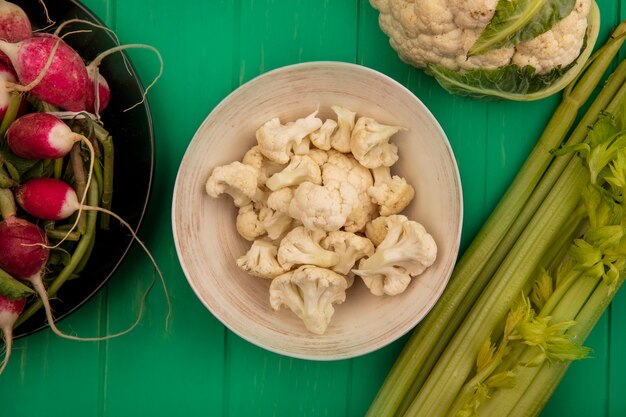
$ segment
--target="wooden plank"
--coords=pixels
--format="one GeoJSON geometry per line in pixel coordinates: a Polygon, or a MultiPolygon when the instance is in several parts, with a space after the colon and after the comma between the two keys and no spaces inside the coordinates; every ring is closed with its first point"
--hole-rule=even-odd
{"type": "MultiPolygon", "coordinates": [[[[60,338],[52,333],[48,328],[29,336],[15,341],[12,358],[0,379],[0,401],[2,405],[2,416],[23,417],[44,414],[52,417],[72,415],[97,415],[101,389],[101,375],[103,356],[102,346],[96,342],[78,342],[60,338]],[[33,401],[34,397],[47,400],[33,401]]],[[[105,316],[106,308],[106,293],[103,292],[91,300],[74,314],[58,323],[59,328],[68,333],[88,337],[100,334],[99,319],[105,316]]]]}
{"type": "Polygon", "coordinates": [[[351,360],[326,362],[295,359],[269,352],[255,346],[234,335],[229,334],[227,355],[226,402],[227,406],[226,415],[258,417],[275,416],[344,416],[347,411],[346,399],[350,386],[351,360]]]}
{"type": "MultiPolygon", "coordinates": [[[[240,7],[239,36],[236,84],[240,84],[258,75],[281,66],[299,62],[322,60],[332,60],[354,62],[356,55],[356,7],[353,3],[336,0],[329,0],[321,3],[313,2],[281,0],[273,1],[256,1],[242,0],[240,7]]],[[[227,336],[227,362],[228,374],[225,384],[227,392],[226,401],[228,415],[263,416],[281,415],[288,416],[333,416],[346,414],[351,365],[351,361],[325,362],[316,362],[294,359],[267,352],[249,343],[229,332],[227,336]]]]}
{"type": "MultiPolygon", "coordinates": [[[[184,7],[174,2],[154,2],[146,0],[134,2],[116,2],[116,29],[122,43],[145,43],[157,47],[165,62],[163,76],[147,97],[151,106],[156,136],[156,167],[152,203],[140,234],[158,261],[167,281],[174,310],[169,330],[165,330],[166,303],[161,289],[157,286],[153,289],[142,324],[126,337],[107,342],[104,397],[102,401],[103,415],[177,415],[183,407],[187,412],[220,414],[223,406],[224,352],[224,328],[199,302],[188,285],[180,267],[171,237],[171,195],[179,163],[195,131],[210,111],[231,90],[233,55],[235,40],[235,7],[232,1],[212,1],[210,5],[200,0],[186,2],[184,7]]],[[[118,274],[126,279],[117,280],[110,285],[109,329],[121,329],[128,325],[135,316],[138,296],[154,273],[145,255],[136,246],[118,274]]],[[[150,51],[134,50],[129,52],[144,84],[148,84],[159,71],[158,61],[150,51]]]]}
{"type": "Polygon", "coordinates": [[[322,2],[279,0],[266,0],[262,1],[242,0],[240,12],[239,44],[238,81],[242,83],[260,74],[285,65],[306,61],[327,60],[354,62],[356,58],[355,48],[356,44],[356,8],[354,3],[337,0],[326,0],[322,2]]]}

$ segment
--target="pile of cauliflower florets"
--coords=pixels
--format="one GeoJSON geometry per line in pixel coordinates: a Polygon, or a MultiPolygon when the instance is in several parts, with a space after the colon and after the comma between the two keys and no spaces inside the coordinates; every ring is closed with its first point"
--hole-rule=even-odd
{"type": "Polygon", "coordinates": [[[404,178],[392,174],[390,168],[398,159],[398,148],[389,139],[402,128],[383,124],[369,117],[357,117],[355,112],[340,106],[331,106],[337,118],[319,119],[316,112],[283,125],[277,117],[269,120],[256,131],[257,145],[248,150],[242,160],[214,168],[206,184],[206,192],[213,197],[229,193],[238,209],[236,228],[241,236],[252,243],[247,253],[237,259],[237,265],[249,274],[270,280],[269,299],[271,307],[276,310],[285,305],[303,321],[307,329],[316,334],[324,334],[334,312],[333,304],[345,302],[346,292],[358,275],[373,295],[397,295],[405,290],[413,277],[419,275],[435,261],[437,250],[435,241],[422,225],[400,214],[414,198],[415,190],[404,178]]]}

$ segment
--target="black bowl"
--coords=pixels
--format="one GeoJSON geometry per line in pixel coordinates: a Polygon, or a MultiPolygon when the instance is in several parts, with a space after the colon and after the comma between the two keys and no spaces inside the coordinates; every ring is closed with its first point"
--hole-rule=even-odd
{"type": "MultiPolygon", "coordinates": [[[[117,53],[106,58],[100,67],[100,71],[107,80],[111,90],[110,104],[101,114],[104,126],[112,135],[115,147],[113,210],[130,224],[136,231],[139,227],[147,206],[152,186],[154,167],[154,140],[152,122],[147,101],[129,111],[124,111],[142,100],[144,90],[131,64],[125,65],[122,54],[117,53]]],[[[98,229],[94,248],[89,261],[79,277],[65,283],[51,302],[55,317],[58,321],[78,309],[104,285],[117,269],[133,243],[129,232],[112,218],[109,231],[98,229]]],[[[78,29],[91,29],[91,33],[82,33],[69,36],[63,39],[79,52],[88,63],[99,53],[116,45],[113,37],[107,31],[82,24],[71,24],[63,32],[78,29]]],[[[70,0],[56,0],[46,4],[50,18],[58,24],[67,20],[77,18],[104,25],[92,12],[78,2],[70,0]]],[[[41,3],[34,1],[13,1],[25,10],[35,28],[44,28],[47,24],[41,3]]],[[[16,328],[15,336],[20,337],[47,327],[47,322],[44,314],[41,310],[16,328]]]]}

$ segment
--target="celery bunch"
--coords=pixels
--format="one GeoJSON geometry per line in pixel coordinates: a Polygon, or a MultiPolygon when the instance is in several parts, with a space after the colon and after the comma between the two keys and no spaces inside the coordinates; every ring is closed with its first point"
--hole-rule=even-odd
{"type": "Polygon", "coordinates": [[[626,96],[626,63],[620,63],[576,127],[572,129],[579,110],[590,97],[622,44],[626,23],[621,23],[608,43],[599,50],[582,76],[567,88],[562,101],[531,154],[511,186],[458,264],[448,287],[435,307],[412,335],[370,408],[367,416],[537,416],[571,361],[586,357],[588,352],[581,344],[622,283],[626,264],[626,214],[624,198],[626,183],[626,144],[624,100],[626,96]]]}

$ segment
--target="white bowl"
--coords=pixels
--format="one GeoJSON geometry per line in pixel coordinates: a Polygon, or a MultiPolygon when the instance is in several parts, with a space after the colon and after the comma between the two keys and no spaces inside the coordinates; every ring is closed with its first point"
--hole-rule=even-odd
{"type": "Polygon", "coordinates": [[[264,74],[243,85],[228,96],[212,111],[197,131],[184,155],[175,184],[172,215],[174,239],[181,264],[189,283],[202,303],[228,328],[246,340],[271,351],[294,357],[319,360],[345,359],[374,351],[396,340],[414,327],[427,314],[446,286],[458,254],[462,222],[462,192],[456,161],[446,136],[428,109],[409,90],[385,75],[358,65],[335,62],[313,62],[283,67],[264,74]],[[359,280],[348,290],[346,302],[335,306],[335,313],[325,334],[317,336],[307,331],[299,318],[285,308],[275,312],[269,305],[269,281],[246,274],[236,266],[236,261],[251,245],[237,234],[235,227],[236,210],[230,197],[210,198],[205,191],[205,183],[213,168],[242,158],[247,149],[254,145],[256,128],[277,115],[283,123],[307,115],[319,107],[321,118],[330,117],[331,105],[341,105],[383,123],[405,126],[408,130],[395,135],[393,141],[398,144],[400,159],[392,169],[406,178],[416,189],[416,198],[403,214],[423,224],[439,245],[437,261],[420,276],[413,279],[407,290],[398,296],[372,296],[359,280]]]}

